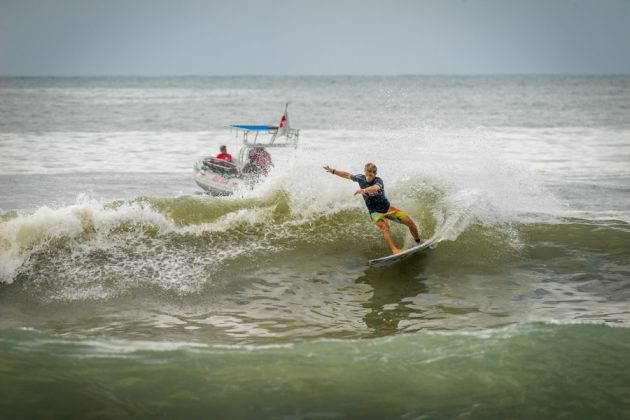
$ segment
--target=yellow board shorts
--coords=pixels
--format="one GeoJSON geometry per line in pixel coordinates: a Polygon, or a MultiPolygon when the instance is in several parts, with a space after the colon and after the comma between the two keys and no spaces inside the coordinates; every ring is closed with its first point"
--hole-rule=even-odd
{"type": "Polygon", "coordinates": [[[398,209],[392,206],[391,205],[386,213],[373,212],[369,214],[374,224],[385,223],[385,219],[389,219],[398,223],[401,223],[403,218],[407,216],[405,212],[398,209]]]}

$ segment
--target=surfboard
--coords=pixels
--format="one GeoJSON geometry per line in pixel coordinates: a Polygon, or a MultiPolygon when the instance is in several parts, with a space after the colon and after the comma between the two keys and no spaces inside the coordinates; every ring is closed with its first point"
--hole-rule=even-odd
{"type": "Polygon", "coordinates": [[[437,246],[436,239],[432,238],[421,244],[407,249],[401,253],[395,254],[390,255],[376,259],[369,260],[369,265],[373,267],[383,267],[391,265],[415,254],[426,249],[432,249],[437,246]]]}

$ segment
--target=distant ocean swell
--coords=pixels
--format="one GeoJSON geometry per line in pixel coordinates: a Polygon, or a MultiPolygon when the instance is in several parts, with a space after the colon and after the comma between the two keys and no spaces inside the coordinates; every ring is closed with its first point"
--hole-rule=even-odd
{"type": "Polygon", "coordinates": [[[108,417],[131,416],[241,418],[456,418],[593,418],[620,419],[630,417],[630,395],[626,392],[630,365],[630,330],[594,325],[525,324],[481,332],[429,333],[424,332],[367,340],[322,340],[286,346],[226,347],[171,342],[129,341],[105,338],[60,337],[29,330],[0,330],[0,356],[2,362],[0,413],[7,417],[41,415],[52,411],[59,416],[108,417]]]}

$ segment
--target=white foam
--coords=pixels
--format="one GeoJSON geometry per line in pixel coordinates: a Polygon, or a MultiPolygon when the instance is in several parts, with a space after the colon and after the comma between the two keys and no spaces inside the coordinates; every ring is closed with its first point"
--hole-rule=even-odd
{"type": "MultiPolygon", "coordinates": [[[[55,209],[43,208],[32,214],[21,214],[0,224],[0,239],[5,246],[0,249],[0,257],[3,261],[2,282],[12,283],[20,272],[26,273],[34,288],[40,287],[47,292],[41,298],[45,300],[78,301],[108,299],[126,294],[138,287],[156,287],[179,294],[197,293],[215,278],[213,273],[224,268],[227,262],[247,255],[252,256],[260,252],[274,252],[291,238],[296,239],[300,230],[291,229],[295,221],[277,223],[268,221],[273,220],[276,203],[268,200],[248,201],[246,207],[226,212],[210,222],[180,225],[145,201],[102,203],[82,194],[74,205],[55,209]],[[221,232],[245,232],[250,229],[257,229],[259,233],[243,240],[240,234],[224,236],[221,232]],[[47,269],[45,276],[33,263],[43,259],[51,259],[45,262],[47,269]],[[31,236],[24,236],[25,231],[31,232],[31,236]]],[[[218,203],[222,200],[206,197],[185,197],[183,203],[189,199],[218,203]]]]}
{"type": "MultiPolygon", "coordinates": [[[[160,252],[160,237],[166,234],[203,235],[227,231],[243,225],[261,227],[269,238],[295,237],[295,227],[333,216],[343,211],[366,211],[362,198],[354,193],[358,187],[355,183],[326,173],[322,167],[327,164],[350,173],[361,173],[366,161],[377,163],[390,201],[416,218],[428,212],[435,220],[438,240],[454,240],[474,223],[510,228],[511,223],[527,222],[543,214],[557,215],[563,212],[563,205],[546,188],[540,173],[532,172],[505,150],[510,146],[484,128],[471,130],[402,129],[394,131],[311,130],[297,150],[286,150],[284,158],[275,157],[276,166],[269,177],[252,190],[244,189],[234,196],[218,200],[259,203],[230,211],[213,221],[181,226],[145,202],[102,203],[87,196],[79,197],[75,205],[55,209],[44,207],[31,214],[24,214],[0,223],[0,281],[10,283],[31,255],[56,238],[73,241],[72,253],[77,260],[95,250],[109,250],[120,246],[126,223],[152,229],[152,235],[136,237],[142,231],[135,229],[125,240],[133,242],[139,252],[162,257],[128,261],[123,269],[154,272],[153,284],[185,293],[197,290],[203,284],[194,279],[207,277],[207,271],[248,252],[274,251],[274,241],[254,240],[250,243],[216,247],[210,255],[187,255],[185,250],[160,252]],[[275,202],[269,203],[268,196],[282,193],[290,211],[286,220],[274,220],[275,202]],[[188,267],[182,276],[180,267],[188,267]]],[[[373,231],[366,214],[363,231],[351,227],[355,235],[367,234],[373,231]]],[[[90,289],[76,290],[77,298],[91,292],[97,298],[104,296],[102,290],[90,289]]],[[[189,156],[181,149],[181,160],[189,173],[189,156]]],[[[202,143],[200,133],[192,134],[198,146],[202,143]]],[[[116,270],[114,266],[105,266],[100,269],[116,270]]],[[[179,141],[173,148],[184,147],[179,141]]],[[[216,200],[201,196],[200,200],[216,200]]]]}
{"type": "Polygon", "coordinates": [[[453,240],[471,224],[503,225],[540,219],[541,214],[559,214],[565,207],[545,186],[544,179],[507,154],[501,140],[483,128],[471,130],[399,130],[395,132],[379,131],[313,131],[309,133],[311,141],[303,141],[299,149],[292,154],[287,162],[279,163],[266,181],[253,190],[243,191],[241,197],[261,197],[273,191],[285,191],[293,219],[303,223],[343,211],[364,209],[363,199],[354,195],[356,184],[325,172],[322,167],[327,164],[337,169],[353,173],[362,173],[364,164],[370,160],[379,166],[379,176],[384,179],[387,195],[392,203],[401,207],[405,204],[417,210],[434,204],[422,202],[423,186],[427,185],[441,194],[441,200],[436,208],[432,209],[444,238],[453,240]]]}
{"type": "MultiPolygon", "coordinates": [[[[212,222],[197,225],[177,226],[173,220],[162,214],[146,203],[136,202],[124,202],[112,205],[101,203],[85,195],[80,195],[75,205],[58,208],[43,207],[31,214],[20,214],[15,217],[0,223],[0,282],[12,283],[18,271],[31,256],[56,240],[71,241],[73,257],[80,260],[81,255],[85,256],[96,250],[110,250],[120,246],[120,241],[136,241],[138,250],[144,248],[147,255],[152,255],[152,250],[146,247],[159,246],[147,236],[143,238],[141,229],[149,228],[159,237],[169,233],[203,236],[206,232],[219,232],[228,230],[239,224],[256,225],[269,218],[273,208],[263,208],[241,209],[226,214],[212,222]],[[131,224],[132,231],[127,233],[125,224],[131,224]]],[[[145,270],[152,269],[159,273],[163,284],[178,284],[178,268],[176,262],[158,261],[148,259],[142,263],[145,270]]],[[[234,258],[246,251],[244,247],[222,248],[213,258],[217,262],[234,258]]],[[[76,298],[84,298],[88,290],[76,290],[76,298]]],[[[95,297],[102,297],[104,292],[100,290],[92,289],[95,297]]],[[[256,249],[259,244],[249,244],[248,249],[256,249]]],[[[77,279],[82,276],[78,272],[77,279]]]]}

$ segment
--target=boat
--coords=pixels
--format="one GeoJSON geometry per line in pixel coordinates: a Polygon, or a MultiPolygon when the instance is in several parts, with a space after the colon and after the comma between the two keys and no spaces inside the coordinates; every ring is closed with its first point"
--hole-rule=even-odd
{"type": "Polygon", "coordinates": [[[269,174],[273,166],[272,152],[280,148],[297,148],[299,137],[299,129],[290,128],[287,103],[283,114],[277,126],[263,125],[230,125],[231,130],[236,130],[242,142],[240,149],[236,158],[231,161],[220,159],[215,156],[201,156],[194,162],[193,173],[196,184],[208,193],[215,196],[226,196],[245,188],[252,188],[269,174]]]}

